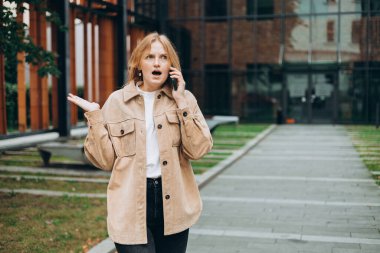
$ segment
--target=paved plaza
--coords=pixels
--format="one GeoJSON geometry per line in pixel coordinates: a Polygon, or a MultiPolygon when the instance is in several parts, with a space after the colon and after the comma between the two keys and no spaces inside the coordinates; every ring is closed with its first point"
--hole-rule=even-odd
{"type": "Polygon", "coordinates": [[[204,209],[201,219],[191,230],[188,253],[227,253],[240,252],[249,253],[258,252],[262,253],[271,252],[319,252],[346,253],[363,252],[380,253],[380,190],[361,161],[343,127],[327,125],[281,125],[257,146],[203,188],[201,192],[204,204],[204,209]]]}

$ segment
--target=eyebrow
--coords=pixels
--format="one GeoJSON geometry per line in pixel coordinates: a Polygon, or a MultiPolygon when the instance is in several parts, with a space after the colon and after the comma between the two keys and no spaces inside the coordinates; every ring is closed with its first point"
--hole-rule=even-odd
{"type": "MultiPolygon", "coordinates": [[[[152,53],[148,53],[144,56],[147,56],[156,55],[152,53]]],[[[163,54],[159,54],[159,56],[167,56],[169,55],[165,53],[163,54]]]]}

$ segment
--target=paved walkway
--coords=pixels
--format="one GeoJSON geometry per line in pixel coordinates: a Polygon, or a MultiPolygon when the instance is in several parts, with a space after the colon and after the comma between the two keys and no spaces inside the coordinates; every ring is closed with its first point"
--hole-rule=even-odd
{"type": "Polygon", "coordinates": [[[380,189],[374,182],[358,156],[343,128],[339,126],[285,125],[278,128],[257,146],[208,184],[201,191],[204,203],[204,210],[201,219],[191,230],[188,253],[225,253],[242,252],[247,253],[286,252],[351,253],[355,252],[380,253],[380,189]]]}

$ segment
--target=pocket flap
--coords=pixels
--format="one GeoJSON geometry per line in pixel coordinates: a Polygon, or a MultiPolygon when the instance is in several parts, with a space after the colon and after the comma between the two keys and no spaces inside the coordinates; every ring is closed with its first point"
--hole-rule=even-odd
{"type": "Polygon", "coordinates": [[[175,113],[171,112],[167,112],[166,114],[168,122],[172,123],[176,123],[179,124],[179,119],[176,113],[174,112],[175,113]]]}
{"type": "Polygon", "coordinates": [[[123,136],[134,131],[135,127],[134,122],[133,120],[129,120],[127,121],[115,123],[107,123],[109,131],[111,136],[117,136],[115,137],[122,136],[123,136]]]}

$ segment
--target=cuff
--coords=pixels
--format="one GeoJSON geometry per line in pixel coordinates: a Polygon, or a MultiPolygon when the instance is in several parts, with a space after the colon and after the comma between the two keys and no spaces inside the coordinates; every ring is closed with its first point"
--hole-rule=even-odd
{"type": "Polygon", "coordinates": [[[87,112],[84,114],[88,121],[88,125],[94,125],[100,123],[102,123],[104,121],[102,111],[100,110],[94,110],[96,111],[87,112]]]}
{"type": "Polygon", "coordinates": [[[185,122],[186,120],[191,118],[191,115],[189,107],[184,107],[186,108],[178,109],[177,110],[177,114],[179,118],[182,122],[185,122]]]}

